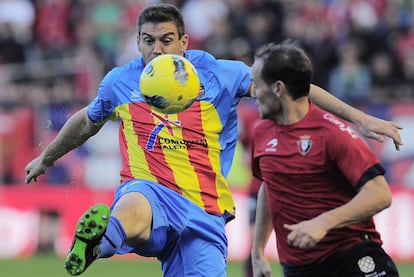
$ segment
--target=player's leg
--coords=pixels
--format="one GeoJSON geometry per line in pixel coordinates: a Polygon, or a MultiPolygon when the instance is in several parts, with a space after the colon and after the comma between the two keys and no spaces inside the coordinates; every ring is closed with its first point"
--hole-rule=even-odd
{"type": "Polygon", "coordinates": [[[349,257],[350,257],[348,265],[343,271],[343,276],[356,277],[375,276],[398,277],[399,275],[397,268],[391,257],[387,254],[379,244],[369,241],[367,241],[360,244],[355,247],[351,248],[351,253],[349,253],[349,257]]]}
{"type": "Polygon", "coordinates": [[[143,256],[153,256],[158,258],[162,263],[163,272],[165,277],[187,276],[185,277],[195,276],[222,277],[226,276],[227,238],[226,239],[225,228],[226,216],[216,216],[208,214],[202,209],[177,193],[161,185],[154,183],[140,180],[129,184],[125,190],[140,192],[145,196],[150,204],[153,216],[152,227],[149,239],[143,243],[139,243],[135,245],[131,244],[127,247],[135,247],[127,249],[125,245],[120,250],[133,252],[143,256]]]}
{"type": "Polygon", "coordinates": [[[65,266],[69,274],[74,275],[78,275],[84,272],[89,265],[97,258],[105,258],[113,256],[121,247],[124,243],[131,244],[145,241],[149,236],[151,227],[152,215],[151,208],[146,198],[140,193],[133,192],[120,195],[113,208],[111,215],[109,217],[109,208],[104,205],[96,205],[92,207],[79,219],[75,236],[72,247],[65,261],[65,266]]]}
{"type": "Polygon", "coordinates": [[[152,217],[152,211],[151,206],[147,198],[140,192],[136,192],[132,191],[123,195],[116,203],[113,208],[111,215],[117,218],[121,222],[126,235],[125,244],[133,246],[140,243],[147,241],[150,236],[151,231],[152,217]]]}
{"type": "Polygon", "coordinates": [[[225,277],[227,265],[227,240],[224,227],[225,223],[225,217],[210,215],[206,213],[198,207],[194,205],[193,209],[189,211],[188,223],[186,227],[177,237],[177,241],[168,258],[163,261],[162,266],[165,277],[181,276],[192,277],[225,277]]]}
{"type": "Polygon", "coordinates": [[[105,205],[101,204],[97,204],[88,209],[80,218],[76,226],[75,236],[72,245],[71,249],[65,261],[65,267],[69,274],[74,275],[79,275],[95,260],[99,252],[99,245],[105,232],[106,231],[109,219],[109,208],[105,205]]]}
{"type": "Polygon", "coordinates": [[[162,266],[165,277],[185,276],[186,277],[225,277],[226,273],[227,263],[226,258],[227,256],[219,246],[201,238],[197,237],[185,236],[179,243],[179,244],[167,261],[163,262],[162,266]]]}

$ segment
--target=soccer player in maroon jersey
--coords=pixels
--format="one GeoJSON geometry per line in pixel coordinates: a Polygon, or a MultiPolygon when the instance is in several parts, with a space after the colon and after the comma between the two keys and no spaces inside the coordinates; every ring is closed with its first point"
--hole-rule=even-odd
{"type": "Polygon", "coordinates": [[[254,88],[252,95],[256,100],[262,120],[256,125],[253,146],[253,157],[252,166],[254,175],[262,180],[263,184],[259,191],[255,231],[252,253],[254,276],[271,276],[269,265],[264,255],[264,248],[273,228],[276,234],[278,252],[285,276],[336,276],[352,277],[361,276],[399,276],[394,263],[381,246],[382,241],[373,221],[373,216],[391,205],[391,194],[380,162],[364,141],[343,121],[314,105],[308,96],[312,77],[312,63],[297,41],[287,40],[280,44],[268,44],[257,51],[252,69],[254,88]]]}

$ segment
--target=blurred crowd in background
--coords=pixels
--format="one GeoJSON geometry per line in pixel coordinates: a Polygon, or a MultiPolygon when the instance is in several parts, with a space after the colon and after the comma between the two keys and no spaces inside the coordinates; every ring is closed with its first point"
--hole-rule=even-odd
{"type": "MultiPolygon", "coordinates": [[[[24,167],[56,134],[73,111],[88,103],[95,94],[100,80],[112,67],[124,64],[138,55],[136,43],[136,16],[143,7],[158,2],[166,2],[176,4],[183,13],[190,38],[189,49],[196,48],[206,50],[218,58],[235,59],[241,60],[250,65],[256,48],[267,42],[280,42],[288,37],[299,40],[312,59],[314,66],[313,83],[321,86],[347,103],[368,111],[379,117],[388,119],[391,105],[404,104],[405,109],[414,111],[414,0],[186,0],[176,1],[134,0],[0,0],[0,184],[7,185],[24,183],[24,167]]],[[[41,180],[51,184],[85,184],[94,187],[114,187],[118,182],[120,164],[117,143],[117,122],[105,126],[101,134],[59,161],[41,180]]],[[[394,173],[389,181],[408,185],[414,182],[414,173],[404,174],[394,173]]],[[[404,157],[403,166],[410,167],[414,158],[414,150],[404,157]]],[[[406,173],[414,170],[406,167],[406,173]]],[[[243,105],[252,105],[247,101],[243,105]]]]}

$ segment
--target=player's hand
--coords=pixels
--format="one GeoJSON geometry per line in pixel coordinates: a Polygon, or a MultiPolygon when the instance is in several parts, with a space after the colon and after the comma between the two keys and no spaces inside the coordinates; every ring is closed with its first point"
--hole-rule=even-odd
{"type": "Polygon", "coordinates": [[[43,157],[39,156],[26,165],[25,170],[26,174],[25,183],[27,184],[31,182],[32,181],[37,182],[37,177],[45,173],[46,169],[50,166],[42,162],[42,158],[43,157]]]}
{"type": "Polygon", "coordinates": [[[312,248],[327,234],[327,229],[323,228],[323,224],[321,224],[316,220],[310,220],[306,221],[303,221],[297,224],[287,225],[289,224],[284,224],[284,228],[291,231],[288,235],[287,240],[289,245],[303,249],[307,249],[312,248]]]}
{"type": "Polygon", "coordinates": [[[374,139],[380,142],[384,142],[384,136],[391,138],[394,142],[396,150],[400,150],[400,146],[403,145],[399,130],[403,129],[401,126],[393,122],[380,119],[367,114],[364,114],[362,118],[357,122],[355,122],[361,134],[366,137],[374,139]]]}
{"type": "Polygon", "coordinates": [[[271,277],[271,269],[270,265],[268,261],[265,257],[261,256],[260,257],[253,255],[252,256],[252,263],[253,273],[253,277],[271,277]]]}

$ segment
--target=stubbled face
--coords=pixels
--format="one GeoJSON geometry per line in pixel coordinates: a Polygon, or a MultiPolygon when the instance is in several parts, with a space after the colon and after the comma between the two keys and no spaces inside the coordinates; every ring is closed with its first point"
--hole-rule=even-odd
{"type": "Polygon", "coordinates": [[[178,30],[175,24],[171,22],[165,22],[163,23],[146,23],[141,26],[141,30],[137,37],[138,49],[141,53],[146,64],[153,59],[158,56],[164,54],[170,54],[183,55],[184,50],[186,50],[188,45],[188,35],[183,35],[180,39],[179,37],[178,30]]]}
{"type": "Polygon", "coordinates": [[[260,114],[263,119],[274,119],[277,114],[281,111],[281,105],[279,100],[275,93],[270,86],[265,83],[261,76],[261,72],[263,67],[263,60],[259,59],[256,59],[253,64],[251,69],[252,71],[252,78],[254,86],[253,93],[252,91],[252,96],[256,101],[260,114]]]}

